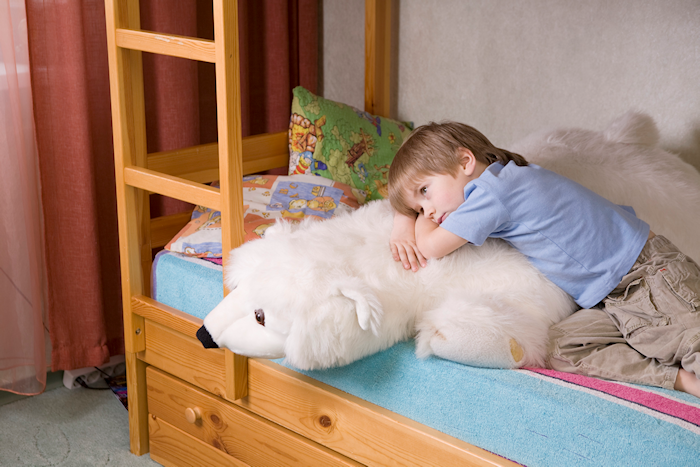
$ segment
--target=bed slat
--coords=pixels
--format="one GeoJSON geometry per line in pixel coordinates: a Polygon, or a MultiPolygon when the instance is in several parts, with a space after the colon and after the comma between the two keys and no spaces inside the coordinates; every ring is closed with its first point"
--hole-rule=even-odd
{"type": "Polygon", "coordinates": [[[165,55],[213,63],[216,61],[215,54],[215,41],[169,34],[156,33],[148,31],[119,28],[116,31],[116,44],[119,47],[165,55]]]}
{"type": "Polygon", "coordinates": [[[163,247],[190,221],[191,217],[190,211],[181,213],[159,217],[151,219],[151,242],[150,249],[163,247]]]}
{"type": "Polygon", "coordinates": [[[124,180],[127,185],[174,198],[197,205],[205,206],[218,211],[221,211],[221,197],[218,189],[180,178],[138,167],[126,167],[124,170],[124,180]]]}

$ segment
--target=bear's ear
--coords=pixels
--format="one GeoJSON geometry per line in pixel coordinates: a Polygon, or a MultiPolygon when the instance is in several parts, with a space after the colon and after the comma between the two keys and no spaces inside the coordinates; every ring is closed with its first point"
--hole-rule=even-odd
{"type": "Polygon", "coordinates": [[[361,280],[345,274],[339,274],[329,280],[326,287],[319,284],[318,289],[308,296],[308,305],[300,308],[294,318],[285,343],[285,356],[288,363],[301,370],[322,369],[351,363],[371,353],[381,339],[378,335],[383,313],[380,302],[370,288],[361,280]]]}
{"type": "Polygon", "coordinates": [[[364,331],[371,330],[375,336],[379,336],[379,328],[383,312],[382,306],[378,299],[369,286],[359,279],[355,278],[347,278],[337,285],[337,289],[339,294],[351,300],[354,304],[358,322],[360,326],[364,331]]]}

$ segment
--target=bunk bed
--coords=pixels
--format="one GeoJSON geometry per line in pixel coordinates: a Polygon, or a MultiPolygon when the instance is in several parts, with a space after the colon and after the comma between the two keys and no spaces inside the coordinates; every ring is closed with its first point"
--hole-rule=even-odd
{"type": "MultiPolygon", "coordinates": [[[[298,372],[280,362],[246,358],[224,349],[204,349],[195,336],[203,318],[162,303],[152,296],[153,249],[163,247],[189,220],[189,214],[150,219],[148,195],[156,193],[221,211],[223,263],[229,251],[244,242],[242,177],[289,164],[288,132],[241,138],[237,1],[214,0],[214,41],[141,31],[138,0],[105,0],[113,119],[128,390],[130,448],[136,456],[150,452],[152,459],[165,465],[415,465],[420,466],[541,464],[600,465],[596,452],[604,452],[606,463],[638,465],[653,452],[675,466],[700,452],[700,406],[689,396],[538,370],[507,371],[475,369],[444,361],[415,361],[411,343],[402,343],[382,353],[347,367],[321,372],[298,372]],[[142,51],[216,63],[218,143],[152,154],[146,152],[142,65],[142,51]],[[663,425],[663,436],[671,439],[663,452],[648,439],[658,434],[656,425],[663,425]],[[623,445],[639,452],[633,459],[616,458],[623,445]],[[357,375],[376,371],[380,376],[370,380],[359,380],[357,375]],[[412,397],[396,401],[396,392],[411,393],[412,397]],[[466,400],[479,400],[465,411],[466,400]],[[554,433],[575,426],[571,433],[554,433]],[[208,183],[219,180],[218,188],[208,183]]],[[[366,0],[365,112],[389,115],[391,0],[366,0]]],[[[222,292],[221,268],[211,267],[215,279],[208,285],[222,292]]]]}

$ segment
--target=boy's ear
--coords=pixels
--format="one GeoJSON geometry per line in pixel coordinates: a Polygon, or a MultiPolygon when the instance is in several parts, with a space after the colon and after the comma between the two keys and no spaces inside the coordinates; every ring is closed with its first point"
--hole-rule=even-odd
{"type": "Polygon", "coordinates": [[[460,160],[461,168],[467,176],[471,176],[474,172],[476,168],[476,159],[474,155],[470,150],[466,148],[461,147],[457,150],[460,160]]]}

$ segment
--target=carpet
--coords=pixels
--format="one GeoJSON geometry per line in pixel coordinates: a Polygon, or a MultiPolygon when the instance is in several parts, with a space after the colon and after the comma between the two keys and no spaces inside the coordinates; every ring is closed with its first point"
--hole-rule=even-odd
{"type": "Polygon", "coordinates": [[[112,390],[92,390],[81,388],[70,390],[62,386],[37,396],[26,398],[0,406],[0,465],[13,467],[28,466],[94,467],[99,466],[155,466],[160,465],[150,459],[148,454],[138,457],[129,452],[128,412],[112,390]]]}

